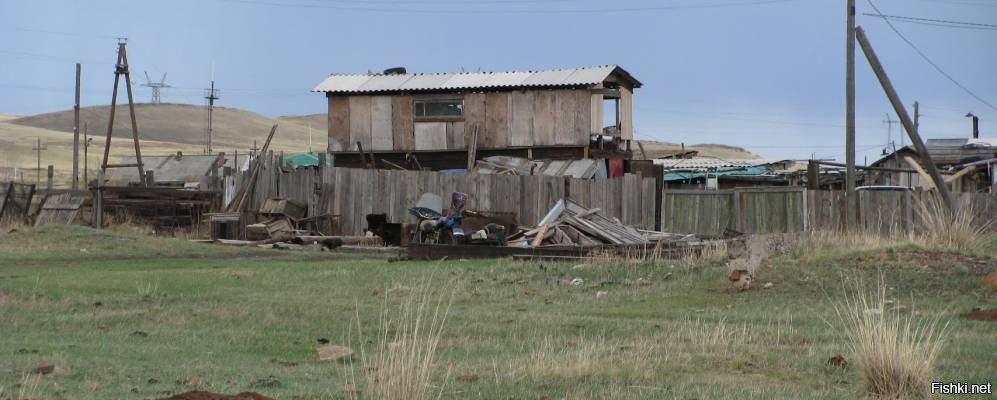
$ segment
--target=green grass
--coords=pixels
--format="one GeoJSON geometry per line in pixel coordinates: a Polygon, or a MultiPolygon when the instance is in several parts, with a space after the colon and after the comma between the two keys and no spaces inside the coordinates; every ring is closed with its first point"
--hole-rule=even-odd
{"type": "Polygon", "coordinates": [[[196,377],[202,390],[229,393],[255,391],[281,399],[343,398],[352,366],[316,360],[319,337],[355,348],[378,339],[376,329],[359,338],[352,321],[358,313],[365,327],[376,327],[383,308],[395,309],[431,277],[437,293],[454,297],[439,347],[434,382],[445,398],[667,398],[850,399],[862,396],[862,381],[855,366],[842,370],[827,365],[828,357],[847,353],[846,337],[834,318],[833,304],[843,291],[843,281],[884,279],[895,303],[927,315],[943,313],[951,328],[950,340],[936,367],[937,380],[987,383],[997,365],[993,323],[957,319],[991,292],[980,281],[981,274],[995,270],[994,252],[974,258],[932,257],[916,246],[894,245],[848,250],[828,245],[800,248],[772,258],[761,267],[755,289],[740,293],[725,292],[726,271],[720,260],[662,262],[657,264],[589,264],[489,261],[393,262],[378,254],[306,253],[215,246],[76,228],[47,227],[0,237],[0,394],[0,399],[13,398],[26,383],[36,397],[76,399],[155,398],[196,388],[182,385],[196,377]],[[28,372],[42,361],[56,364],[61,370],[36,380],[28,372]],[[277,387],[253,387],[254,382],[272,376],[281,382],[277,387]],[[576,276],[586,281],[578,286],[561,283],[576,276]],[[285,367],[268,361],[273,358],[299,364],[285,367]],[[597,291],[608,291],[606,299],[595,299],[597,291]]]}

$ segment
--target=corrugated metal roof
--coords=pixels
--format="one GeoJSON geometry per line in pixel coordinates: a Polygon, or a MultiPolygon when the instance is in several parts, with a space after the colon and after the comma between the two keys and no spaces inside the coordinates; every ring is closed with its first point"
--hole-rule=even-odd
{"type": "Polygon", "coordinates": [[[631,83],[635,87],[640,87],[641,83],[617,65],[595,67],[539,71],[511,72],[488,72],[421,74],[396,74],[392,75],[376,74],[367,75],[361,74],[335,74],[328,77],[312,90],[316,92],[339,93],[361,93],[415,91],[434,91],[503,88],[540,87],[566,87],[598,85],[615,73],[631,83]]]}
{"type": "Polygon", "coordinates": [[[689,170],[693,171],[698,170],[733,168],[739,168],[765,165],[774,163],[775,161],[759,159],[737,160],[727,160],[714,158],[696,157],[697,158],[679,159],[657,159],[653,161],[655,165],[662,165],[665,170],[689,170]]]}

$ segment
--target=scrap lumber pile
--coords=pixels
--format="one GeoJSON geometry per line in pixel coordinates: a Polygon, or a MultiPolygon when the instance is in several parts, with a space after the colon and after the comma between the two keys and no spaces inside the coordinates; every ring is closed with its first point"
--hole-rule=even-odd
{"type": "Polygon", "coordinates": [[[160,187],[104,187],[102,203],[104,208],[114,211],[122,211],[134,216],[150,220],[158,227],[168,227],[187,226],[199,223],[202,215],[220,208],[222,193],[217,190],[192,190],[180,188],[160,187]]]}
{"type": "Polygon", "coordinates": [[[273,197],[265,200],[261,206],[258,213],[260,216],[265,218],[262,222],[246,225],[247,235],[249,239],[261,240],[276,237],[287,234],[294,235],[300,234],[305,235],[311,234],[308,232],[300,232],[296,230],[297,222],[305,217],[307,210],[305,205],[286,198],[278,197],[273,197]]]}
{"type": "Polygon", "coordinates": [[[525,231],[510,240],[508,246],[527,247],[552,246],[596,246],[613,245],[617,246],[638,245],[658,242],[699,241],[694,235],[684,235],[640,230],[626,225],[614,218],[609,218],[601,214],[598,208],[588,209],[570,200],[561,199],[557,202],[535,229],[525,231]]]}

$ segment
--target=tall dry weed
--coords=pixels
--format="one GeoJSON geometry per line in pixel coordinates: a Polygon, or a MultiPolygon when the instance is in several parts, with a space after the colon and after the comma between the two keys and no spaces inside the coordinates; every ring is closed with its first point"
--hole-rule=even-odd
{"type": "MultiPolygon", "coordinates": [[[[364,398],[382,400],[421,400],[441,397],[444,387],[436,387],[432,385],[433,376],[438,372],[437,353],[452,301],[452,291],[435,292],[428,277],[417,290],[406,294],[397,308],[389,305],[387,296],[378,322],[377,337],[371,346],[366,342],[358,308],[356,319],[357,334],[361,338],[360,359],[362,371],[364,398]]],[[[360,387],[355,372],[351,369],[351,380],[354,387],[360,387]]],[[[449,369],[444,373],[449,376],[449,369]]]]}
{"type": "Polygon", "coordinates": [[[971,252],[976,250],[981,244],[980,238],[993,226],[993,220],[985,220],[980,218],[975,206],[969,202],[957,204],[954,210],[949,209],[939,195],[933,193],[915,200],[915,210],[921,226],[917,231],[917,235],[921,242],[927,246],[962,252],[971,252]]]}
{"type": "Polygon", "coordinates": [[[844,330],[852,356],[861,369],[865,391],[872,396],[891,399],[921,399],[929,397],[929,390],[935,362],[941,353],[948,332],[947,324],[941,324],[941,314],[931,317],[921,317],[912,312],[904,314],[898,306],[888,310],[887,288],[881,279],[877,288],[870,293],[860,282],[852,293],[845,293],[844,300],[834,304],[837,317],[844,330]]]}

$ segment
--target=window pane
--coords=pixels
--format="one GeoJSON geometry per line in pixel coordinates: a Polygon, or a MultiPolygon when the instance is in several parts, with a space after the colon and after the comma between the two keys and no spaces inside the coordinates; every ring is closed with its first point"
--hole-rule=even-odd
{"type": "Polygon", "coordinates": [[[463,101],[459,99],[448,99],[446,100],[421,100],[415,102],[415,108],[416,116],[424,117],[443,116],[450,117],[463,115],[463,101]]]}

